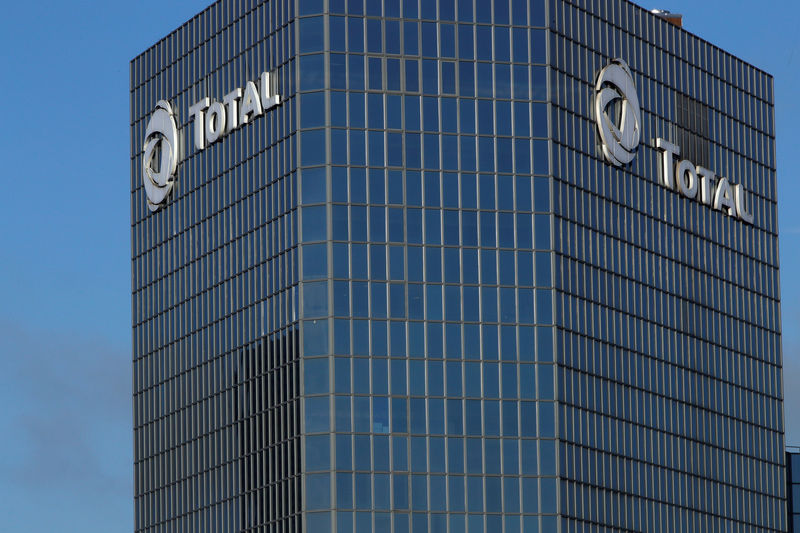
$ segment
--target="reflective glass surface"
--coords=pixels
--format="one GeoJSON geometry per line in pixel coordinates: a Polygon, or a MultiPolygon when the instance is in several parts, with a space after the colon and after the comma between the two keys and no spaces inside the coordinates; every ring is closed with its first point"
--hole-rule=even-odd
{"type": "Polygon", "coordinates": [[[774,128],[772,77],[629,2],[584,0],[575,2],[550,1],[551,119],[553,142],[553,191],[556,305],[559,423],[560,510],[562,531],[668,531],[785,531],[784,454],[774,128]],[[641,105],[642,142],[632,163],[621,170],[606,162],[599,147],[593,108],[596,74],[614,58],[622,58],[630,66],[641,105]],[[661,154],[653,145],[658,136],[680,145],[685,158],[745,186],[755,217],[753,226],[668,190],[659,184],[661,154]]]}
{"type": "Polygon", "coordinates": [[[298,306],[300,275],[312,277],[321,270],[318,264],[300,272],[296,154],[295,46],[294,3],[274,1],[219,2],[206,9],[131,62],[131,201],[135,510],[135,531],[300,531],[300,437],[301,423],[298,306]],[[221,102],[227,93],[257,79],[263,70],[275,73],[283,103],[199,152],[193,145],[194,125],[188,108],[205,96],[221,102]],[[142,147],[148,120],[158,100],[170,101],[183,142],[172,194],[160,211],[149,213],[142,184],[142,147]]]}
{"type": "Polygon", "coordinates": [[[787,483],[787,498],[788,522],[787,524],[789,533],[794,533],[800,531],[800,451],[793,447],[792,450],[786,453],[787,483]]]}
{"type": "Polygon", "coordinates": [[[327,17],[310,12],[298,20],[300,43],[323,18],[329,29],[326,42],[300,47],[299,67],[322,58],[329,78],[321,83],[299,86],[299,162],[301,247],[328,246],[327,276],[301,279],[305,464],[305,498],[306,520],[320,531],[511,532],[550,530],[557,521],[556,437],[551,192],[547,120],[545,4],[538,2],[459,2],[395,1],[329,2],[327,17]]]}
{"type": "Polygon", "coordinates": [[[625,0],[220,0],[131,62],[131,207],[136,531],[172,531],[470,533],[786,531],[772,78],[625,0]],[[619,170],[604,161],[592,112],[596,74],[617,56],[630,64],[642,109],[642,142],[631,165],[619,170]],[[756,221],[751,226],[660,187],[656,135],[680,144],[693,161],[746,186],[756,221]],[[264,72],[273,74],[282,103],[200,151],[194,147],[190,106],[205,96],[217,100],[264,72]],[[172,193],[162,208],[150,214],[142,184],[143,141],[149,117],[160,99],[171,102],[184,143],[172,193]]]}

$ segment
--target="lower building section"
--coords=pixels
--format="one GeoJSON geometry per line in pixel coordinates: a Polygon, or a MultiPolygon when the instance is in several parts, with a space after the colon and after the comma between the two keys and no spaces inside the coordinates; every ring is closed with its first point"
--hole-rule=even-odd
{"type": "Polygon", "coordinates": [[[366,532],[533,532],[557,530],[558,507],[556,420],[557,407],[554,401],[553,329],[548,326],[528,326],[335,319],[335,335],[345,335],[356,344],[334,356],[304,357],[304,509],[309,531],[366,532]],[[362,339],[356,332],[371,330],[373,340],[383,338],[387,346],[361,352],[362,339]],[[426,355],[421,346],[441,343],[443,331],[446,348],[441,356],[426,355]],[[497,350],[499,339],[516,347],[521,338],[521,350],[497,350]],[[494,343],[495,349],[482,352],[480,338],[487,339],[484,348],[494,343]],[[461,341],[477,331],[476,343],[461,341]],[[375,334],[379,331],[389,332],[389,338],[375,334]]]}
{"type": "Polygon", "coordinates": [[[787,494],[788,528],[788,533],[800,533],[800,448],[789,447],[786,454],[787,484],[787,494]]]}

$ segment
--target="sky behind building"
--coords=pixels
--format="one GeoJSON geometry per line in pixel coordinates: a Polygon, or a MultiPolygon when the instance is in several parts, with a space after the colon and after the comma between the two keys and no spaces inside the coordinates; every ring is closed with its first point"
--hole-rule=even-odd
{"type": "MultiPolygon", "coordinates": [[[[0,154],[6,201],[0,213],[0,436],[0,509],[0,531],[81,531],[86,533],[132,531],[132,458],[130,387],[130,343],[129,60],[207,6],[208,0],[176,0],[166,3],[148,0],[134,3],[44,1],[33,6],[14,3],[6,6],[0,26],[0,99],[3,103],[0,154]]],[[[800,108],[795,92],[800,80],[800,41],[795,27],[800,5],[787,0],[763,3],[755,10],[752,2],[665,0],[653,6],[684,14],[684,28],[775,76],[782,287],[786,396],[787,444],[800,445],[800,381],[800,281],[792,274],[800,268],[800,212],[791,201],[800,188],[793,171],[800,167],[798,123],[800,108]]]]}

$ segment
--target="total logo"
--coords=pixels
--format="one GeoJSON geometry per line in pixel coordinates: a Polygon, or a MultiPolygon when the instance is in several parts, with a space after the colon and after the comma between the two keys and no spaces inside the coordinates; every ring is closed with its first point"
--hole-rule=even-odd
{"type": "MultiPolygon", "coordinates": [[[[599,72],[596,83],[594,112],[603,153],[607,161],[616,166],[623,167],[634,159],[641,137],[641,110],[633,78],[629,66],[621,59],[615,59],[599,72]]],[[[676,161],[681,152],[680,147],[658,136],[654,141],[654,147],[662,152],[660,184],[690,199],[695,199],[701,203],[752,225],[754,218],[752,211],[747,211],[744,188],[740,185],[731,183],[727,178],[719,176],[713,171],[697,165],[686,159],[676,161]]]]}
{"type": "MultiPolygon", "coordinates": [[[[189,108],[189,114],[192,120],[194,145],[195,149],[199,151],[220,140],[226,135],[250,122],[281,103],[281,96],[275,92],[275,78],[268,72],[263,72],[260,76],[258,85],[252,81],[248,81],[243,88],[238,88],[224,95],[222,101],[213,101],[208,97],[204,97],[189,108]]],[[[142,175],[149,211],[155,211],[165,204],[172,189],[179,158],[180,131],[177,129],[175,115],[169,102],[161,100],[157,104],[146,127],[142,160],[142,175]]]]}
{"type": "Polygon", "coordinates": [[[629,163],[633,160],[641,138],[641,114],[639,102],[631,72],[627,64],[622,59],[617,59],[600,71],[596,84],[595,111],[599,133],[603,143],[602,147],[606,159],[614,165],[621,166],[629,163]],[[616,113],[611,112],[616,108],[616,113]]]}
{"type": "Polygon", "coordinates": [[[155,211],[165,200],[171,191],[178,160],[178,132],[173,111],[168,102],[162,100],[157,103],[156,108],[146,127],[143,160],[143,181],[147,199],[147,204],[150,211],[155,211]]]}

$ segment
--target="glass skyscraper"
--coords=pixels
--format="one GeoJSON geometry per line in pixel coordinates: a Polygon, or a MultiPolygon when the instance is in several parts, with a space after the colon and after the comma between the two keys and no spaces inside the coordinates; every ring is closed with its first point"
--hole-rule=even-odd
{"type": "Polygon", "coordinates": [[[626,0],[219,0],[131,62],[131,202],[136,532],[384,533],[779,532],[787,530],[779,300],[773,90],[772,77],[626,0]],[[629,165],[615,166],[603,155],[595,107],[598,73],[618,57],[628,64],[641,107],[636,128],[642,138],[629,165]],[[682,147],[681,156],[743,187],[753,224],[661,186],[661,155],[655,137],[682,147]]]}

